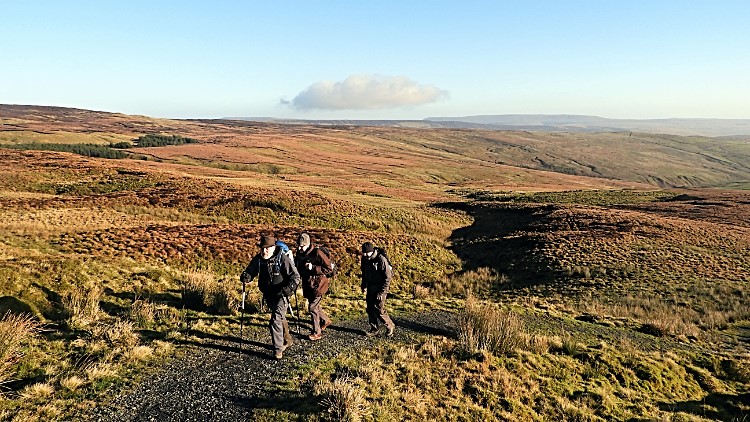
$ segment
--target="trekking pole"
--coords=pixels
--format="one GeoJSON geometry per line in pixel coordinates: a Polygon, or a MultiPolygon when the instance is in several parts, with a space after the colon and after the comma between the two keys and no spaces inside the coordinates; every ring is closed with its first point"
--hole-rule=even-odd
{"type": "Polygon", "coordinates": [[[244,314],[245,308],[246,292],[246,288],[244,280],[242,283],[242,288],[241,311],[241,317],[240,322],[241,320],[240,343],[240,351],[244,350],[243,349],[244,337],[244,314]]]}
{"type": "Polygon", "coordinates": [[[300,319],[299,314],[300,316],[299,307],[297,292],[295,290],[295,299],[297,314],[297,329],[298,335],[301,335],[300,324],[300,319]]]}
{"type": "MultiPolygon", "coordinates": [[[[284,299],[287,305],[287,309],[295,319],[296,320],[298,336],[300,334],[299,323],[299,317],[297,313],[296,315],[293,306],[292,308],[291,302],[288,297],[284,296],[284,299]]],[[[295,293],[295,299],[296,297],[296,291],[295,293]]]]}

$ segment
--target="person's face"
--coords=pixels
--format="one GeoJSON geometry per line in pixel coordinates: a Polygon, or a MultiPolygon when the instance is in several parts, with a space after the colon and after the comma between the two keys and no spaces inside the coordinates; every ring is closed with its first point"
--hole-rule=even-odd
{"type": "Polygon", "coordinates": [[[264,259],[268,259],[273,255],[275,248],[275,246],[269,246],[271,247],[266,247],[262,248],[262,256],[264,259]]]}
{"type": "Polygon", "coordinates": [[[370,252],[364,252],[363,255],[368,259],[372,259],[375,253],[376,252],[372,251],[370,252]]]}

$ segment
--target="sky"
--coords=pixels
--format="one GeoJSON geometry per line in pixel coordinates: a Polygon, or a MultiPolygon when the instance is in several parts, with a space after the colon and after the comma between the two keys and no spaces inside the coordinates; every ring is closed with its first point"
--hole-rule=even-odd
{"type": "Polygon", "coordinates": [[[580,114],[614,118],[750,118],[750,1],[622,0],[369,1],[346,0],[272,1],[150,1],[0,0],[0,104],[50,105],[169,118],[271,117],[305,119],[413,119],[494,114],[580,114]]]}

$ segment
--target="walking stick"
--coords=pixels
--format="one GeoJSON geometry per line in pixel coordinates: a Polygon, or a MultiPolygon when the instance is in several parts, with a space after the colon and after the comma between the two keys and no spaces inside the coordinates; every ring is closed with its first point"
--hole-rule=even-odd
{"type": "Polygon", "coordinates": [[[240,322],[241,320],[240,343],[240,351],[244,350],[243,349],[244,337],[244,313],[245,309],[246,291],[246,284],[243,280],[242,285],[242,289],[241,312],[241,317],[240,322]]]}
{"type": "Polygon", "coordinates": [[[295,298],[297,314],[297,329],[298,335],[301,335],[300,326],[300,319],[299,314],[300,316],[298,298],[295,290],[295,298]]]}
{"type": "MultiPolygon", "coordinates": [[[[295,319],[296,321],[298,335],[300,335],[299,317],[298,314],[299,313],[295,314],[295,312],[288,297],[284,296],[283,297],[287,305],[288,310],[295,319]]],[[[296,298],[296,291],[295,293],[295,300],[296,298]]]]}

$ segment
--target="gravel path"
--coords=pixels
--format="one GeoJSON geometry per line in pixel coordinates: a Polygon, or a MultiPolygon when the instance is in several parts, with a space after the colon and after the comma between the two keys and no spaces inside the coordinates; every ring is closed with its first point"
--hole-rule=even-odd
{"type": "MultiPolygon", "coordinates": [[[[325,332],[323,339],[312,343],[304,337],[310,330],[302,326],[302,337],[296,334],[296,325],[290,322],[295,339],[294,344],[285,352],[282,361],[274,360],[270,344],[270,335],[265,327],[253,326],[245,330],[245,343],[241,350],[235,338],[206,338],[203,343],[188,345],[185,353],[145,380],[132,391],[95,410],[89,419],[93,421],[179,421],[246,420],[252,416],[253,409],[269,406],[278,390],[273,384],[288,377],[300,366],[319,359],[331,358],[343,352],[364,347],[385,339],[381,336],[370,338],[363,335],[367,325],[365,320],[334,322],[325,332]]],[[[456,315],[445,312],[394,318],[397,328],[391,341],[406,342],[419,335],[427,334],[455,336],[456,315]]]]}

